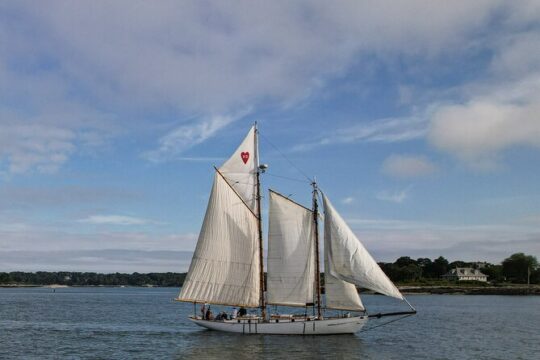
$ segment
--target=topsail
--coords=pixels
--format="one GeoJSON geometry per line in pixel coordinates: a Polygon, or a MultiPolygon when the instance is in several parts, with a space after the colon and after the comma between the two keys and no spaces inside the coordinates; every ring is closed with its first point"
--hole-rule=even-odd
{"type": "Polygon", "coordinates": [[[235,190],[254,213],[257,214],[257,205],[256,178],[258,163],[258,152],[255,133],[255,128],[253,125],[243,141],[233,154],[219,169],[227,181],[235,190]]]}

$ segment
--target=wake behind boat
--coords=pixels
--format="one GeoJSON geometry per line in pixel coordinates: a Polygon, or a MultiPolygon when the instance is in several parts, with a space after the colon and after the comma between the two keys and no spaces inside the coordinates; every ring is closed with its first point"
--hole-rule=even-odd
{"type": "Polygon", "coordinates": [[[259,164],[258,131],[254,125],[234,154],[219,168],[215,169],[214,181],[205,217],[188,273],[177,300],[196,304],[212,304],[261,309],[258,315],[210,318],[203,313],[199,316],[195,313],[190,319],[198,325],[213,330],[249,334],[280,334],[313,335],[355,333],[365,325],[370,316],[407,315],[417,313],[377,264],[335,209],[326,195],[319,190],[315,182],[311,182],[313,197],[311,210],[270,189],[267,271],[267,290],[264,280],[262,221],[261,215],[260,176],[268,166],[259,164]],[[356,288],[357,286],[405,301],[410,306],[411,311],[372,315],[368,315],[356,288]],[[324,218],[325,303],[321,296],[319,235],[319,198],[322,194],[324,218]],[[267,315],[267,305],[302,307],[307,309],[303,315],[267,315]],[[342,310],[348,313],[338,317],[325,316],[326,310],[342,310]],[[313,308],[313,315],[306,314],[308,306],[313,308]],[[349,311],[358,314],[351,316],[349,311]]]}

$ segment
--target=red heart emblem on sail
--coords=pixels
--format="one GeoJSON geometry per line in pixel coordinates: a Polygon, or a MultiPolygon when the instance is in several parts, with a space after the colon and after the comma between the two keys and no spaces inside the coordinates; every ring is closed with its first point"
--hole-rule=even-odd
{"type": "Polygon", "coordinates": [[[249,159],[249,152],[242,152],[241,154],[241,158],[244,163],[245,165],[249,159]]]}

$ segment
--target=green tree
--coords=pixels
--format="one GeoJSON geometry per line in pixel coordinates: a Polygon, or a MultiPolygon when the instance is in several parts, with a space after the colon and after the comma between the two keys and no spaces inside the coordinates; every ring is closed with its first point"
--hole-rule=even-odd
{"type": "Polygon", "coordinates": [[[450,268],[448,260],[441,256],[440,256],[431,263],[424,261],[425,265],[423,269],[423,273],[425,278],[430,278],[434,279],[439,278],[443,275],[447,273],[450,268]]]}
{"type": "Polygon", "coordinates": [[[396,260],[394,264],[398,266],[399,267],[405,267],[412,264],[417,265],[417,262],[409,257],[410,256],[402,256],[396,260]]]}
{"type": "Polygon", "coordinates": [[[504,281],[504,277],[502,271],[502,265],[498,265],[488,264],[486,266],[481,269],[481,272],[488,276],[488,281],[493,282],[499,282],[504,281]]]}
{"type": "Polygon", "coordinates": [[[471,262],[466,262],[458,260],[453,262],[448,265],[448,268],[451,269],[458,267],[473,267],[471,262]]]}
{"type": "Polygon", "coordinates": [[[416,261],[416,262],[420,267],[424,268],[432,263],[431,259],[427,258],[418,258],[416,261]]]}
{"type": "Polygon", "coordinates": [[[531,284],[540,284],[540,267],[535,270],[531,272],[530,281],[531,284]]]}
{"type": "Polygon", "coordinates": [[[526,283],[527,281],[529,270],[532,274],[538,267],[538,262],[536,257],[522,253],[513,254],[502,262],[502,272],[505,277],[510,281],[520,283],[526,283]]]}

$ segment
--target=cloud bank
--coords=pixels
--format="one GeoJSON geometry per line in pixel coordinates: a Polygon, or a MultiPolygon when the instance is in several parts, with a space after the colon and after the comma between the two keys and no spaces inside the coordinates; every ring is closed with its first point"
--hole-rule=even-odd
{"type": "MultiPolygon", "coordinates": [[[[104,126],[103,118],[114,117],[124,130],[134,125],[145,128],[155,125],[153,119],[166,111],[178,119],[161,137],[157,148],[146,153],[146,158],[155,161],[165,159],[207,139],[218,129],[237,119],[229,117],[244,108],[257,108],[262,102],[276,106],[291,106],[307,99],[334,77],[346,74],[350,67],[373,58],[388,59],[392,56],[435,58],[443,54],[464,51],[493,15],[505,7],[517,19],[531,13],[520,9],[531,4],[513,5],[495,1],[455,1],[444,4],[423,0],[405,2],[312,1],[232,2],[161,1],[159,6],[142,1],[130,1],[78,3],[58,0],[48,2],[47,7],[38,7],[31,1],[4,3],[0,9],[0,100],[0,113],[10,113],[17,118],[16,123],[4,116],[0,117],[2,133],[16,134],[0,148],[0,158],[8,172],[55,171],[86,146],[97,149],[100,143],[120,134],[104,126]],[[30,140],[24,135],[28,129],[37,134],[30,140]],[[95,141],[84,141],[91,136],[95,141]]],[[[358,138],[363,138],[362,129],[358,129],[358,138]]]]}
{"type": "Polygon", "coordinates": [[[400,155],[394,154],[385,159],[382,165],[382,172],[388,175],[400,178],[408,178],[426,176],[434,173],[437,169],[437,168],[427,157],[419,155],[400,155]]]}

